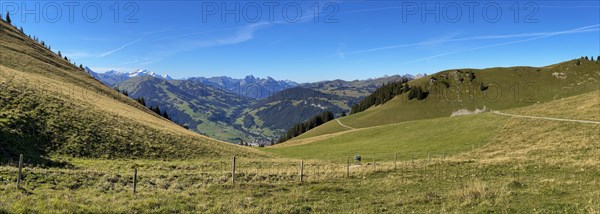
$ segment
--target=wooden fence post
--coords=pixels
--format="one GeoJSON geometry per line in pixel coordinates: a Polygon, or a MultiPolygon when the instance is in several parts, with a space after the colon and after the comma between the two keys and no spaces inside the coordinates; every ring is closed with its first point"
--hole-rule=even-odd
{"type": "Polygon", "coordinates": [[[349,178],[350,173],[349,169],[350,171],[350,157],[347,157],[347,177],[349,178]]]}
{"type": "Polygon", "coordinates": [[[300,169],[300,182],[303,182],[303,177],[304,165],[303,160],[301,160],[300,169]]]}
{"type": "Polygon", "coordinates": [[[22,170],[23,158],[23,154],[20,154],[19,159],[18,170],[17,185],[17,189],[21,188],[20,187],[21,180],[22,176],[22,170]]]}
{"type": "Polygon", "coordinates": [[[232,161],[231,175],[232,177],[232,184],[235,184],[235,178],[236,162],[236,156],[233,156],[232,161]]]}
{"type": "Polygon", "coordinates": [[[376,165],[375,167],[376,161],[375,163],[375,158],[373,158],[373,170],[376,171],[376,165]]]}
{"type": "Polygon", "coordinates": [[[430,165],[431,163],[431,153],[428,153],[428,161],[427,165],[430,165]]]}
{"type": "Polygon", "coordinates": [[[133,193],[136,194],[137,190],[136,191],[137,187],[137,168],[138,167],[134,168],[133,186],[133,193]]]}
{"type": "Polygon", "coordinates": [[[395,153],[394,164],[394,170],[398,169],[397,168],[397,153],[395,153]]]}

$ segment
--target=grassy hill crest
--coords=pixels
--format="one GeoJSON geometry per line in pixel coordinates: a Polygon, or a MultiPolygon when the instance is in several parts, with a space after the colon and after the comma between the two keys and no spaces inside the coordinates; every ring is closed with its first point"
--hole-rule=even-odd
{"type": "MultiPolygon", "coordinates": [[[[408,93],[404,93],[381,105],[372,107],[362,112],[338,119],[344,124],[351,127],[360,128],[424,119],[447,117],[458,111],[473,111],[478,109],[495,110],[502,110],[538,104],[585,93],[599,89],[600,79],[600,67],[598,62],[585,59],[577,59],[543,67],[526,67],[522,66],[501,68],[475,69],[457,69],[447,70],[408,82],[411,87],[419,86],[429,93],[425,100],[408,100],[408,93]],[[475,77],[471,79],[468,77],[472,72],[475,77]],[[482,84],[485,89],[481,88],[482,84]]],[[[298,137],[305,138],[344,131],[348,129],[340,125],[335,121],[331,121],[298,137]]]]}
{"type": "Polygon", "coordinates": [[[85,72],[20,32],[15,28],[4,21],[0,21],[0,85],[1,89],[0,94],[0,154],[6,159],[14,158],[22,152],[30,162],[46,163],[52,155],[63,155],[77,157],[122,158],[178,158],[241,155],[265,155],[253,150],[232,145],[199,135],[183,128],[153,113],[133,100],[104,85],[85,72]]]}

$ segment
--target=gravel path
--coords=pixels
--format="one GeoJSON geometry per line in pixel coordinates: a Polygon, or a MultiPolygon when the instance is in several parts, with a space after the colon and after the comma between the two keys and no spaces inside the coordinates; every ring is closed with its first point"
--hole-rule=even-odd
{"type": "Polygon", "coordinates": [[[581,120],[567,119],[558,118],[544,117],[533,116],[519,115],[504,113],[496,111],[495,111],[492,113],[499,115],[507,116],[524,118],[541,119],[547,120],[562,121],[570,122],[585,123],[596,124],[600,124],[600,122],[596,121],[581,120]]]}
{"type": "Polygon", "coordinates": [[[342,124],[340,120],[338,119],[335,120],[338,122],[339,126],[340,125],[347,128],[352,130],[355,129],[355,128],[342,124]]]}

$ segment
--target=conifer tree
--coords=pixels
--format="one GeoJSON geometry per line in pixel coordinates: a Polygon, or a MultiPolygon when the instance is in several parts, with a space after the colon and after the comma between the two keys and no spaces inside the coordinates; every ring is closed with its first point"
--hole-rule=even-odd
{"type": "Polygon", "coordinates": [[[351,109],[350,114],[361,112],[375,105],[379,105],[383,104],[392,99],[396,96],[404,93],[404,89],[403,85],[407,83],[409,79],[403,78],[401,80],[382,85],[381,87],[377,89],[371,94],[358,103],[353,105],[351,109]]]}
{"type": "Polygon", "coordinates": [[[136,101],[143,106],[146,107],[145,99],[142,97],[138,98],[137,97],[136,101]]]}
{"type": "Polygon", "coordinates": [[[312,129],[329,121],[334,119],[333,113],[329,111],[327,111],[320,114],[316,115],[305,121],[300,123],[295,124],[292,128],[291,128],[282,136],[280,138],[277,142],[277,143],[281,143],[286,141],[292,138],[300,135],[312,129]]]}
{"type": "Polygon", "coordinates": [[[411,100],[416,98],[417,100],[421,100],[425,99],[428,95],[428,92],[424,91],[420,86],[415,87],[411,88],[410,93],[409,91],[408,99],[411,100]]]}
{"type": "Polygon", "coordinates": [[[410,89],[410,85],[409,87],[408,83],[405,83],[403,87],[402,93],[405,93],[409,91],[410,89]]]}
{"type": "Polygon", "coordinates": [[[166,110],[164,110],[162,114],[162,116],[166,119],[170,120],[170,118],[166,110]]]}
{"type": "Polygon", "coordinates": [[[161,111],[158,105],[156,105],[155,108],[155,113],[158,113],[156,114],[161,115],[161,111]]]}
{"type": "Polygon", "coordinates": [[[12,21],[10,17],[10,12],[7,12],[5,21],[9,24],[12,24],[12,21]]]}

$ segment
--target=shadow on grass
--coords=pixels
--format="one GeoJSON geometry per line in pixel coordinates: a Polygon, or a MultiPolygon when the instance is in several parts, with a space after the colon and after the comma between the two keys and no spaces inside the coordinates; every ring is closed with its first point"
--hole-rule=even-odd
{"type": "Polygon", "coordinates": [[[19,156],[23,153],[23,162],[27,165],[32,165],[44,168],[45,167],[69,168],[73,166],[65,161],[53,160],[48,157],[47,148],[49,140],[39,137],[31,136],[26,134],[22,134],[7,132],[0,130],[0,165],[5,165],[18,166],[19,156]]]}

